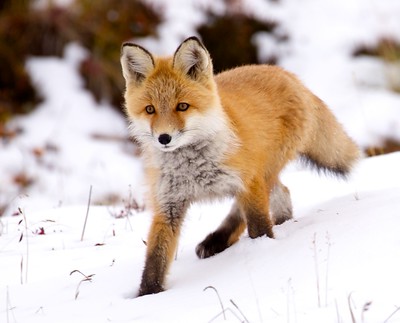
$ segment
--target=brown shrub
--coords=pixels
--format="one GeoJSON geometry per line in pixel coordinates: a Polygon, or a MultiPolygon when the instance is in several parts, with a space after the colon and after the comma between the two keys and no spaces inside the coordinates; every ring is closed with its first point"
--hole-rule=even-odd
{"type": "Polygon", "coordinates": [[[210,12],[208,15],[208,21],[203,25],[198,28],[198,32],[209,51],[213,60],[215,72],[219,72],[234,67],[247,64],[268,63],[273,64],[277,64],[277,57],[271,57],[266,61],[262,62],[258,61],[257,48],[251,41],[253,35],[258,32],[265,32],[272,33],[279,24],[273,21],[261,21],[254,17],[246,15],[241,8],[242,1],[238,0],[226,0],[228,11],[223,15],[216,15],[210,12]]]}
{"type": "Polygon", "coordinates": [[[32,7],[32,1],[26,0],[3,0],[0,5],[0,126],[5,124],[13,115],[30,112],[37,104],[39,99],[25,70],[25,61],[28,56],[61,56],[67,43],[74,41],[79,43],[88,49],[90,55],[82,64],[81,71],[86,81],[87,86],[98,100],[105,99],[119,107],[122,100],[123,83],[119,65],[119,52],[122,41],[140,36],[144,36],[153,33],[160,19],[153,10],[138,0],[106,0],[100,1],[76,0],[68,7],[58,7],[54,5],[39,9],[32,7]]]}

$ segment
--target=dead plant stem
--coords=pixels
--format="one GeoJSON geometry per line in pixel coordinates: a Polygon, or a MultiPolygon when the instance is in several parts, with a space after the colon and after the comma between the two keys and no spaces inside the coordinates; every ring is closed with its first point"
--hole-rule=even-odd
{"type": "Polygon", "coordinates": [[[84,236],[86,228],[89,212],[91,201],[92,189],[92,185],[90,185],[89,195],[88,199],[87,210],[86,214],[83,228],[81,237],[81,241],[83,241],[84,236]]]}

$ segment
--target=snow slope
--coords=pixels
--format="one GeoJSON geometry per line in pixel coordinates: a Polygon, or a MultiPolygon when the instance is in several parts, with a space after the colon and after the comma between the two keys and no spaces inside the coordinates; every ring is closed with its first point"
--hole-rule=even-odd
{"type": "MultiPolygon", "coordinates": [[[[0,322],[219,322],[227,320],[233,322],[400,322],[400,267],[399,211],[400,207],[400,153],[363,160],[348,183],[319,176],[297,167],[290,167],[281,178],[291,189],[296,219],[275,228],[276,240],[264,238],[251,240],[245,234],[237,244],[221,254],[206,260],[197,259],[194,252],[195,245],[217,226],[229,209],[231,201],[192,207],[184,228],[177,255],[168,278],[168,291],[157,295],[135,298],[143,265],[146,238],[151,216],[147,211],[121,217],[126,211],[120,200],[132,196],[142,202],[141,163],[134,155],[134,148],[127,140],[127,125],[123,118],[105,103],[97,104],[84,87],[76,68],[85,53],[78,45],[70,44],[62,58],[29,58],[27,68],[46,99],[33,114],[12,120],[10,126],[24,129],[22,133],[9,142],[0,142],[0,206],[7,205],[6,215],[0,219],[0,322]],[[84,224],[90,185],[93,187],[92,204],[106,204],[115,197],[119,198],[118,206],[90,207],[84,238],[80,242],[84,224]],[[13,182],[17,175],[25,175],[34,181],[22,195],[13,182]],[[215,289],[221,298],[224,314],[215,289]]],[[[375,59],[350,57],[355,45],[362,43],[373,44],[380,36],[400,37],[399,0],[369,0],[305,1],[283,0],[279,1],[247,0],[245,9],[262,17],[273,18],[281,23],[281,32],[291,35],[288,44],[278,43],[262,34],[254,39],[264,52],[277,51],[284,67],[298,74],[313,91],[328,103],[350,134],[363,146],[376,144],[389,135],[400,139],[400,95],[390,92],[385,73],[387,65],[375,59]]],[[[160,39],[146,39],[141,43],[151,50],[164,54],[173,52],[181,40],[193,34],[195,25],[205,18],[200,9],[212,5],[214,11],[224,12],[223,4],[212,0],[147,0],[158,5],[169,3],[165,8],[166,18],[159,31],[160,39]]]]}
{"type": "Polygon", "coordinates": [[[168,277],[167,292],[134,299],[139,284],[145,250],[144,244],[151,216],[145,212],[122,218],[114,217],[119,211],[100,207],[90,207],[84,241],[80,241],[87,207],[66,207],[9,217],[2,219],[3,231],[0,241],[0,316],[2,322],[221,322],[225,319],[214,287],[220,296],[227,320],[233,322],[351,322],[351,310],[357,322],[400,322],[400,312],[394,313],[400,305],[400,238],[398,229],[400,225],[400,175],[398,171],[400,153],[362,160],[349,183],[321,177],[307,171],[286,171],[282,179],[291,188],[295,212],[295,219],[275,228],[276,239],[260,238],[253,240],[244,235],[239,242],[219,255],[203,260],[198,260],[193,250],[197,243],[217,225],[229,208],[230,201],[192,207],[184,227],[177,255],[168,277]],[[91,281],[82,281],[85,277],[76,270],[91,277],[91,281]],[[367,311],[364,307],[371,302],[367,311]]]}
{"type": "MultiPolygon", "coordinates": [[[[27,212],[64,205],[81,205],[86,202],[90,186],[93,185],[93,200],[99,204],[108,204],[112,201],[119,201],[131,193],[140,201],[143,193],[141,186],[142,175],[140,161],[133,156],[134,148],[126,139],[128,135],[127,124],[123,118],[106,103],[98,104],[84,88],[78,70],[78,64],[87,53],[74,43],[66,48],[63,58],[30,58],[27,62],[27,69],[36,85],[43,95],[44,101],[32,114],[12,120],[9,125],[13,129],[22,129],[22,133],[8,142],[0,141],[0,208],[7,205],[6,216],[16,212],[18,207],[23,207],[27,212]],[[22,190],[15,185],[16,180],[26,180],[30,184],[22,190]]],[[[347,131],[361,147],[378,145],[386,138],[400,139],[400,95],[389,90],[386,64],[374,58],[354,58],[351,54],[356,46],[362,44],[373,44],[381,37],[399,39],[400,35],[400,2],[396,0],[345,0],[329,1],[305,0],[300,5],[294,0],[271,1],[257,0],[243,0],[243,9],[259,18],[276,20],[280,27],[278,33],[290,36],[288,42],[283,43],[267,35],[258,35],[252,40],[258,44],[261,56],[265,53],[277,53],[282,66],[295,73],[319,96],[330,106],[347,131]]],[[[182,40],[195,32],[195,27],[206,18],[206,9],[211,8],[213,12],[224,13],[223,1],[205,0],[146,0],[164,13],[164,21],[158,32],[158,38],[147,38],[139,41],[150,50],[160,54],[171,54],[182,40]]]]}

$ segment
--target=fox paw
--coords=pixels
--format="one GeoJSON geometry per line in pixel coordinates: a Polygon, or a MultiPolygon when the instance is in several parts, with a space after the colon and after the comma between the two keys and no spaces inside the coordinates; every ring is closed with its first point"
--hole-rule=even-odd
{"type": "Polygon", "coordinates": [[[137,297],[153,294],[159,293],[164,291],[163,287],[157,282],[152,282],[142,281],[137,297]]]}
{"type": "Polygon", "coordinates": [[[196,253],[198,257],[202,259],[210,257],[214,255],[223,251],[229,247],[226,237],[225,237],[221,234],[217,232],[212,232],[214,233],[209,234],[202,242],[197,245],[196,249],[196,253]]]}

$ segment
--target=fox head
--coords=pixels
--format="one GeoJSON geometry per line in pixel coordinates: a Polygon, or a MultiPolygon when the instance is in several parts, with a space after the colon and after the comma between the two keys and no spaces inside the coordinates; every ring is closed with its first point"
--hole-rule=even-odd
{"type": "Polygon", "coordinates": [[[125,101],[125,109],[131,124],[130,128],[133,136],[141,145],[154,147],[162,151],[174,151],[175,149],[207,140],[211,140],[216,134],[226,127],[223,109],[222,109],[213,75],[212,61],[208,52],[201,42],[195,36],[185,40],[178,48],[172,57],[162,58],[153,56],[150,52],[138,45],[126,42],[122,46],[121,62],[123,74],[126,82],[125,101]]]}

